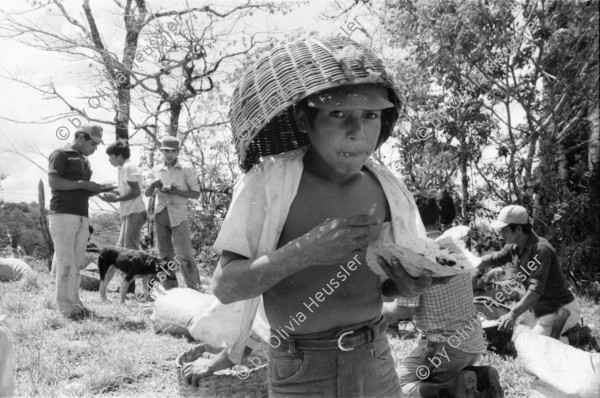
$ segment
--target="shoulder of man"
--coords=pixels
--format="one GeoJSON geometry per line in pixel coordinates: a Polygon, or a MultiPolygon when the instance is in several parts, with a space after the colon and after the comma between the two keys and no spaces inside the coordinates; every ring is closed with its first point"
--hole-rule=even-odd
{"type": "Polygon", "coordinates": [[[271,167],[277,167],[277,165],[283,163],[301,159],[304,157],[307,151],[307,147],[303,145],[303,147],[293,150],[274,155],[262,157],[259,160],[251,170],[258,166],[258,167],[263,169],[271,167]]]}
{"type": "Polygon", "coordinates": [[[539,241],[537,242],[536,246],[532,252],[537,253],[549,251],[550,252],[554,255],[556,255],[556,251],[552,245],[550,244],[548,240],[542,237],[538,237],[539,241]]]}
{"type": "Polygon", "coordinates": [[[177,163],[177,165],[183,170],[191,170],[195,171],[195,167],[189,162],[180,160],[178,158],[177,163]]]}

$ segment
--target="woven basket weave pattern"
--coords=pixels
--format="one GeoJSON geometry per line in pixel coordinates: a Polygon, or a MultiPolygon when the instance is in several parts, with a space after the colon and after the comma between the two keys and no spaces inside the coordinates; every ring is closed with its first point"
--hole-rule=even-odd
{"type": "Polygon", "coordinates": [[[191,362],[200,357],[207,352],[208,347],[205,345],[199,345],[179,355],[176,361],[177,365],[177,372],[181,397],[217,397],[240,398],[259,398],[268,397],[268,368],[267,363],[258,367],[249,369],[247,373],[242,375],[234,371],[221,371],[216,374],[203,377],[198,380],[197,385],[191,385],[186,379],[183,373],[183,364],[191,362]]]}
{"type": "Polygon", "coordinates": [[[395,116],[392,125],[384,127],[386,139],[391,133],[400,108],[400,95],[393,81],[386,71],[382,62],[370,51],[351,40],[334,37],[323,39],[312,38],[277,47],[259,59],[243,76],[232,97],[230,116],[235,143],[240,159],[240,165],[244,171],[248,170],[262,157],[276,154],[295,149],[308,143],[307,137],[299,131],[295,121],[294,105],[307,96],[339,85],[370,83],[381,84],[393,91],[392,100],[396,106],[392,111],[395,116]]]}

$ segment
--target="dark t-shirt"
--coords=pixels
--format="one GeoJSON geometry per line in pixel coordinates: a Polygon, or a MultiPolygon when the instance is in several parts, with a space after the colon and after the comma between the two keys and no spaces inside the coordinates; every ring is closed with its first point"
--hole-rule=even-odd
{"type": "Polygon", "coordinates": [[[511,244],[506,245],[502,250],[488,255],[494,266],[500,266],[508,262],[512,263],[515,274],[515,278],[521,282],[527,290],[538,292],[541,296],[533,308],[535,317],[540,317],[554,312],[560,307],[573,301],[574,297],[568,288],[554,249],[546,239],[538,236],[532,232],[525,245],[523,252],[519,253],[517,245],[511,244]]]}
{"type": "MultiPolygon", "coordinates": [[[[55,174],[65,179],[75,181],[90,181],[92,173],[88,160],[80,153],[68,145],[55,151],[50,155],[49,162],[49,174],[55,174]]],[[[88,206],[89,192],[83,189],[65,191],[55,190],[51,190],[52,196],[50,203],[50,213],[71,214],[88,217],[88,206]]]]}

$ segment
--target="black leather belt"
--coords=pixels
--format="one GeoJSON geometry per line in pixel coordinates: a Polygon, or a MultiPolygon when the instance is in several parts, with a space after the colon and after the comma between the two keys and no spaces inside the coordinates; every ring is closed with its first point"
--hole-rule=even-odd
{"type": "Polygon", "coordinates": [[[274,334],[271,330],[271,336],[277,338],[281,344],[276,347],[271,344],[271,347],[280,350],[286,350],[292,355],[302,351],[332,350],[351,351],[355,348],[364,345],[373,341],[381,334],[385,333],[387,326],[386,320],[383,317],[366,324],[343,328],[336,329],[332,331],[302,336],[290,336],[284,339],[279,335],[274,334]],[[320,335],[328,336],[324,338],[316,337],[320,335]]]}

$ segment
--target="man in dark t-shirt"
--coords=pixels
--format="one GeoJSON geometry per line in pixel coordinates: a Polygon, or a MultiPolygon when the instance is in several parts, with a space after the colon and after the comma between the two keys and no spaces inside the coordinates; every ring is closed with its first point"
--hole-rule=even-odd
{"type": "Polygon", "coordinates": [[[50,233],[53,241],[55,252],[52,269],[56,272],[56,298],[59,311],[64,315],[75,319],[84,316],[86,311],[79,296],[80,268],[84,261],[85,252],[89,234],[88,203],[89,197],[102,191],[103,186],[90,181],[92,173],[89,162],[86,157],[94,153],[99,144],[103,144],[102,137],[102,127],[95,125],[83,125],[76,132],[74,142],[54,151],[50,156],[48,177],[52,195],[48,219],[50,233]]]}
{"type": "Polygon", "coordinates": [[[545,238],[537,236],[531,227],[526,209],[516,205],[510,205],[501,209],[497,220],[492,223],[493,229],[498,229],[507,244],[502,250],[481,257],[480,272],[489,267],[498,266],[511,262],[515,277],[527,290],[525,295],[512,309],[509,313],[499,318],[499,330],[512,330],[517,318],[526,311],[532,310],[537,323],[530,332],[550,336],[554,325],[558,317],[558,313],[561,308],[568,311],[569,315],[559,335],[574,326],[578,322],[581,315],[580,305],[568,288],[557,258],[555,250],[545,238]]]}

